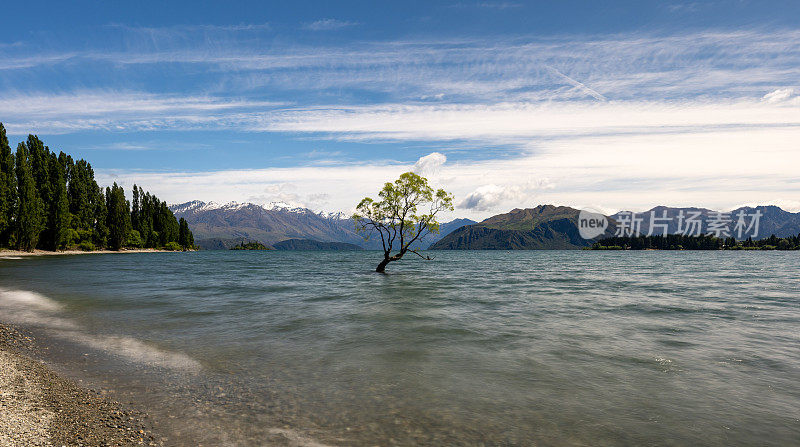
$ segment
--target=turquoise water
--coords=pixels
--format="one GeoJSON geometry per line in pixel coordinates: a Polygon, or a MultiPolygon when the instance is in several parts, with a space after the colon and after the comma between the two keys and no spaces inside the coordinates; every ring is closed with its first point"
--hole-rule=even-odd
{"type": "Polygon", "coordinates": [[[371,273],[380,255],[368,252],[277,252],[271,251],[98,255],[0,260],[0,319],[28,327],[53,347],[44,356],[59,370],[148,411],[169,444],[254,445],[797,445],[800,441],[800,266],[794,252],[441,252],[433,262],[411,259],[389,265],[389,275],[371,273]]]}

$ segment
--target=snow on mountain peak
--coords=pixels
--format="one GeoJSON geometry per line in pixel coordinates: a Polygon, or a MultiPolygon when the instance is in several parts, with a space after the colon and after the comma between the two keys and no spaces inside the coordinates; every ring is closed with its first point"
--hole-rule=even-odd
{"type": "Polygon", "coordinates": [[[194,213],[217,210],[234,211],[250,207],[256,207],[266,211],[287,212],[301,214],[315,214],[322,218],[332,220],[340,220],[349,218],[344,212],[328,212],[311,210],[311,209],[299,206],[294,206],[288,203],[279,201],[271,202],[266,205],[257,204],[249,202],[244,203],[233,201],[225,203],[213,202],[215,201],[207,202],[197,200],[184,203],[171,205],[170,208],[174,213],[185,213],[192,212],[194,213]]]}

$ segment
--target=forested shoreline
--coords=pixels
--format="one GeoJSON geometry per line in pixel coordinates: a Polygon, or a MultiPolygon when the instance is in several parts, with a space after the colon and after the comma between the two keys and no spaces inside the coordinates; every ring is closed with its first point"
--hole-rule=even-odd
{"type": "Polygon", "coordinates": [[[743,240],[738,240],[732,237],[720,238],[710,235],[701,235],[695,236],[676,234],[669,235],[637,236],[628,236],[612,237],[599,240],[592,245],[591,249],[596,250],[800,250],[800,235],[782,238],[773,235],[768,238],[757,240],[750,238],[743,240]]]}
{"type": "Polygon", "coordinates": [[[115,183],[104,189],[97,184],[91,164],[83,159],[75,160],[63,152],[51,151],[36,135],[29,135],[26,141],[18,143],[16,153],[11,150],[4,126],[0,122],[0,248],[12,248],[24,251],[42,250],[59,251],[70,249],[89,251],[102,249],[119,250],[123,248],[152,248],[174,250],[195,249],[193,235],[184,219],[177,220],[165,202],[134,184],[132,193],[133,203],[127,200],[123,188],[115,183]]]}

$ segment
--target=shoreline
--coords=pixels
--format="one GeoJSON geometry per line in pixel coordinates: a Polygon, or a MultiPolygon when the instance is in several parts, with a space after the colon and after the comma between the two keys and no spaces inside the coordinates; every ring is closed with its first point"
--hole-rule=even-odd
{"type": "Polygon", "coordinates": [[[166,253],[181,252],[159,249],[123,249],[118,251],[108,250],[83,251],[79,250],[52,251],[40,250],[38,249],[31,252],[16,250],[0,249],[0,259],[12,259],[16,257],[58,256],[69,255],[111,254],[147,253],[166,253]]]}
{"type": "Polygon", "coordinates": [[[120,403],[106,399],[96,392],[82,387],[75,382],[56,373],[45,364],[34,359],[37,348],[33,336],[4,323],[0,323],[0,446],[54,446],[71,445],[94,446],[154,446],[163,445],[163,439],[152,434],[147,414],[124,408],[120,403]]]}

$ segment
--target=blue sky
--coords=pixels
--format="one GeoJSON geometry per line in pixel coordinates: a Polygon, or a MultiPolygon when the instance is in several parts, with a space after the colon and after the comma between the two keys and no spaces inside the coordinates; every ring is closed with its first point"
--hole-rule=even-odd
{"type": "Polygon", "coordinates": [[[793,167],[800,161],[800,2],[725,0],[699,2],[656,1],[273,2],[13,2],[3,6],[3,25],[0,29],[0,118],[16,143],[29,132],[38,134],[50,147],[89,159],[103,182],[141,183],[171,203],[189,200],[284,202],[326,211],[349,210],[360,198],[377,190],[383,181],[412,168],[456,194],[457,215],[479,218],[514,208],[550,203],[605,209],[644,209],[657,205],[698,205],[722,209],[744,204],[771,203],[800,210],[800,178],[793,167]]]}

